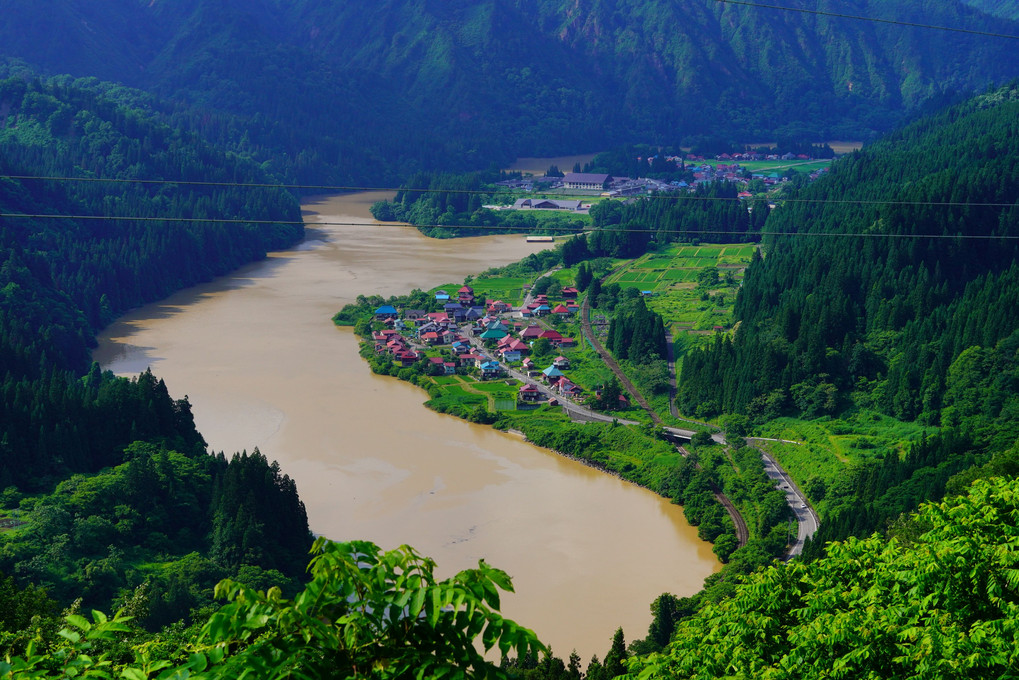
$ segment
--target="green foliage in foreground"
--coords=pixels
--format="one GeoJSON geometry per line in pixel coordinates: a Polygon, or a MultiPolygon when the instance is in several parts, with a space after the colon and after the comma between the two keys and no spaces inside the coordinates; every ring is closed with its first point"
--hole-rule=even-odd
{"type": "Polygon", "coordinates": [[[968,494],[945,503],[925,505],[890,541],[880,536],[829,544],[827,557],[808,564],[798,562],[774,566],[749,577],[732,598],[705,606],[694,615],[681,621],[666,652],[631,661],[630,672],[643,680],[655,678],[757,678],[765,680],[828,678],[1016,678],[1019,662],[1019,527],[1019,480],[996,479],[976,481],[968,494]]]}
{"type": "MultiPolygon", "coordinates": [[[[118,607],[129,609],[137,624],[151,630],[188,618],[192,610],[211,605],[214,585],[226,576],[251,584],[277,585],[292,593],[299,588],[312,538],[295,483],[259,452],[231,456],[198,454],[190,456],[143,442],[136,442],[125,449],[123,463],[91,475],[77,474],[59,483],[53,492],[20,499],[20,508],[26,526],[0,535],[0,572],[12,575],[19,585],[34,584],[64,607],[76,601],[82,609],[118,607]]],[[[0,604],[0,631],[24,629],[24,621],[7,621],[0,604]]],[[[12,489],[4,496],[15,502],[20,494],[12,489]]]]}
{"type": "MultiPolygon", "coordinates": [[[[827,557],[808,563],[777,564],[748,577],[728,599],[709,602],[689,616],[683,602],[656,601],[656,622],[666,626],[655,639],[671,640],[663,652],[629,657],[625,664],[631,678],[761,678],[767,680],[830,678],[1015,678],[1019,662],[1019,480],[995,478],[975,482],[967,494],[945,503],[929,504],[896,528],[891,541],[879,536],[830,544],[827,557]]],[[[34,640],[25,655],[0,661],[0,680],[20,680],[78,676],[98,678],[311,678],[334,677],[407,678],[500,678],[514,669],[500,669],[483,657],[480,648],[532,659],[545,650],[531,631],[501,617],[499,590],[513,590],[506,574],[483,563],[440,582],[434,578],[435,563],[405,546],[386,553],[367,541],[336,544],[319,539],[311,565],[312,581],[292,600],[283,599],[276,588],[263,593],[225,580],[216,592],[231,601],[200,626],[182,634],[176,650],[145,643],[117,646],[130,632],[128,617],[69,615],[56,641],[34,640]]]]}
{"type": "Polygon", "coordinates": [[[370,542],[332,543],[320,538],[313,549],[312,580],[293,600],[284,599],[276,587],[262,593],[227,580],[217,585],[217,595],[231,600],[186,640],[176,658],[161,658],[145,643],[132,648],[133,661],[123,664],[111,650],[117,638],[129,632],[129,617],[119,615],[112,620],[95,611],[91,622],[76,613],[67,617],[68,627],[60,632],[60,642],[48,647],[41,640],[31,644],[25,656],[0,660],[0,680],[68,677],[194,679],[370,677],[375,678],[499,678],[505,674],[485,658],[475,642],[480,635],[480,648],[529,656],[545,649],[532,632],[499,615],[500,590],[513,591],[509,576],[481,561],[478,567],[438,582],[434,576],[435,563],[405,546],[386,553],[370,542]]]}

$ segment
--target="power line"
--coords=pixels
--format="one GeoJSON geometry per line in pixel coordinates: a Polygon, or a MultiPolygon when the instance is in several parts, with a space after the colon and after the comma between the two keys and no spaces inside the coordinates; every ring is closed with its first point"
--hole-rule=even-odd
{"type": "MultiPolygon", "coordinates": [[[[253,183],[214,181],[172,180],[145,179],[60,176],[8,175],[0,175],[2,179],[97,183],[167,185],[226,187],[314,190],[331,192],[348,191],[397,191],[401,189],[389,187],[365,187],[338,185],[292,184],[280,183],[253,183]]],[[[448,190],[447,193],[470,192],[467,190],[448,190]]],[[[485,193],[478,191],[474,193],[485,193]]]]}
{"type": "Polygon", "coordinates": [[[715,0],[720,3],[759,8],[772,9],[807,14],[896,25],[917,28],[929,29],[983,36],[1019,40],[1019,36],[978,30],[918,23],[838,13],[820,10],[815,10],[751,2],[744,0],[715,0]]]}
{"type": "MultiPolygon", "coordinates": [[[[444,189],[393,187],[371,187],[340,185],[317,185],[270,183],[257,183],[137,179],[58,176],[0,175],[0,179],[70,182],[166,185],[205,186],[239,188],[308,189],[326,192],[382,192],[437,193],[494,196],[498,191],[463,189],[444,189]]],[[[917,201],[906,201],[858,199],[822,199],[778,198],[780,203],[829,204],[848,204],[878,206],[965,207],[987,207],[1004,208],[1013,207],[1017,203],[999,202],[917,201]]],[[[652,195],[641,195],[642,199],[734,202],[748,200],[737,197],[702,196],[686,193],[661,193],[652,195]]],[[[563,195],[549,192],[532,192],[531,196],[535,198],[563,195]]]]}
{"type": "MultiPolygon", "coordinates": [[[[500,232],[508,234],[535,235],[520,231],[519,227],[507,225],[440,225],[436,224],[416,225],[399,222],[356,222],[324,221],[311,223],[289,220],[254,220],[231,218],[141,217],[117,216],[41,214],[11,213],[0,213],[0,218],[125,221],[134,222],[176,222],[190,224],[201,224],[301,225],[311,227],[379,227],[413,229],[458,229],[500,232]]],[[[746,237],[751,236],[827,237],[842,238],[851,237],[913,239],[963,240],[1019,240],[1019,235],[961,234],[897,234],[873,232],[804,232],[713,230],[675,230],[667,233],[674,235],[696,237],[700,235],[726,235],[746,237]]],[[[603,227],[596,229],[585,228],[569,234],[558,234],[562,237],[573,236],[599,231],[610,233],[635,233],[658,234],[658,229],[633,229],[614,227],[603,227]]]]}

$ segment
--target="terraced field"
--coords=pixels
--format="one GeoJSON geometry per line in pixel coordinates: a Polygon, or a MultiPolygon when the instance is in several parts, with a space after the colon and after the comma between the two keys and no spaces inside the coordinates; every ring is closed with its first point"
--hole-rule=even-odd
{"type": "Polygon", "coordinates": [[[752,244],[711,244],[707,245],[673,245],[661,251],[645,255],[611,277],[606,283],[617,283],[623,287],[635,287],[648,292],[647,301],[650,307],[661,314],[677,339],[682,335],[709,335],[719,328],[728,329],[731,325],[731,310],[745,268],[751,260],[754,250],[759,246],[752,244]],[[705,268],[718,268],[720,282],[716,285],[698,288],[698,276],[705,268]]]}

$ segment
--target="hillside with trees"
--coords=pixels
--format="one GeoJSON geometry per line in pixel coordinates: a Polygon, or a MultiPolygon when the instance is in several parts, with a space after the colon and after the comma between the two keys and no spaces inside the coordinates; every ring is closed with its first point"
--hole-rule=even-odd
{"type": "MultiPolygon", "coordinates": [[[[603,663],[593,659],[584,676],[589,680],[618,677],[715,679],[725,677],[812,678],[972,678],[1009,677],[1019,663],[1014,639],[1017,634],[1015,555],[1019,540],[1013,517],[1019,512],[1019,481],[994,478],[975,483],[968,493],[941,504],[929,504],[902,523],[891,540],[878,536],[831,545],[828,557],[809,563],[776,564],[750,576],[727,597],[692,613],[665,597],[655,600],[649,637],[667,643],[661,651],[634,655],[618,629],[603,663]]],[[[109,677],[148,677],[154,668],[159,677],[232,678],[251,670],[263,677],[286,677],[297,670],[309,677],[446,677],[551,680],[582,677],[575,653],[567,664],[543,651],[531,631],[499,616],[499,589],[512,590],[508,576],[484,564],[440,582],[432,575],[435,565],[406,548],[385,553],[368,543],[320,544],[311,566],[313,581],[293,599],[282,598],[278,591],[260,592],[226,581],[216,590],[231,602],[197,626],[160,644],[149,641],[116,645],[129,631],[127,618],[71,615],[61,636],[0,664],[0,678],[15,680],[107,672],[109,677]],[[515,659],[499,667],[483,658],[476,647],[478,635],[484,648],[514,653],[515,659]]]]}
{"type": "Polygon", "coordinates": [[[742,414],[742,427],[760,425],[782,415],[826,419],[866,409],[941,429],[909,445],[904,452],[849,469],[827,496],[830,512],[807,555],[815,554],[825,540],[869,533],[925,500],[941,498],[954,476],[968,469],[1013,470],[1015,463],[1016,368],[1019,220],[1015,199],[1019,185],[1019,91],[1009,86],[922,120],[835,165],[830,176],[806,188],[771,213],[765,228],[772,233],[765,258],[756,257],[747,272],[734,312],[740,328],[730,337],[718,336],[711,346],[686,355],[676,402],[683,412],[701,415],[742,414]]]}
{"type": "Polygon", "coordinates": [[[1013,0],[967,0],[967,4],[988,14],[1014,20],[1019,20],[1019,4],[1013,0]]]}
{"type": "Polygon", "coordinates": [[[297,241],[304,233],[296,198],[281,189],[237,187],[233,183],[273,184],[277,181],[254,162],[209,145],[195,135],[169,126],[151,96],[111,84],[66,78],[0,80],[0,350],[0,518],[0,570],[3,582],[25,593],[26,610],[4,620],[0,632],[4,647],[24,645],[33,613],[51,618],[57,607],[131,608],[138,622],[153,629],[190,617],[192,610],[211,605],[213,586],[228,575],[262,587],[278,584],[293,592],[300,583],[311,538],[306,513],[292,481],[260,453],[211,456],[195,427],[188,398],[172,399],[164,382],[147,371],[131,381],[103,371],[88,359],[97,331],[122,312],[226,272],[297,241]],[[69,176],[103,181],[60,181],[69,176]]]}
{"type": "Polygon", "coordinates": [[[927,106],[1019,76],[1010,40],[959,32],[937,31],[907,24],[955,27],[969,31],[1019,35],[1019,23],[985,14],[960,1],[888,3],[858,0],[838,13],[882,19],[880,23],[809,13],[827,8],[811,1],[793,4],[797,12],[704,0],[679,5],[661,0],[622,0],[581,8],[543,0],[425,3],[393,0],[366,5],[323,1],[227,3],[193,0],[184,3],[62,0],[43,16],[25,0],[5,0],[1,54],[48,75],[92,76],[140,88],[179,103],[177,118],[212,141],[275,164],[276,171],[307,182],[356,184],[404,179],[417,170],[475,170],[516,158],[590,151],[624,143],[697,144],[707,139],[868,139],[927,106]]]}
{"type": "Polygon", "coordinates": [[[737,588],[735,595],[679,621],[672,642],[663,653],[636,659],[629,669],[643,678],[711,678],[734,677],[777,678],[977,678],[1010,677],[1019,663],[1013,640],[1019,629],[1014,554],[1018,537],[1014,521],[1019,481],[996,479],[976,483],[967,495],[939,504],[928,505],[905,522],[891,539],[877,536],[830,545],[827,557],[809,564],[797,562],[765,569],[737,588]]]}
{"type": "Polygon", "coordinates": [[[751,264],[734,311],[742,327],[732,340],[688,359],[680,397],[687,412],[743,412],[772,390],[802,391],[801,385],[834,384],[843,398],[865,393],[884,411],[901,418],[939,423],[949,368],[963,350],[975,345],[991,348],[1016,328],[1013,284],[1019,217],[1013,198],[1019,185],[1019,147],[1014,136],[1019,122],[1019,91],[1010,86],[916,123],[835,165],[830,175],[798,193],[771,214],[764,228],[777,234],[768,245],[768,257],[751,264]],[[734,366],[746,372],[744,381],[728,377],[734,366]]]}

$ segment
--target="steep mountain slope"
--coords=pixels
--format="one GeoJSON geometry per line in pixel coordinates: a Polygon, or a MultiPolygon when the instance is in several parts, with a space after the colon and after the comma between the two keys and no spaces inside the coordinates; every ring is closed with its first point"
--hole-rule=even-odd
{"type": "Polygon", "coordinates": [[[121,405],[124,416],[89,418],[90,404],[73,376],[86,372],[95,332],[123,311],[228,271],[296,241],[303,232],[297,200],[284,190],[215,186],[216,182],[273,182],[253,161],[228,154],[162,122],[149,95],[106,84],[64,78],[29,82],[14,78],[0,80],[0,174],[19,176],[99,176],[120,182],[65,182],[4,177],[0,182],[0,380],[5,387],[0,395],[0,486],[31,484],[48,474],[97,469],[121,453],[116,449],[148,434],[143,417],[132,426],[131,408],[121,405]],[[165,177],[204,184],[133,183],[132,179],[158,180],[165,177]],[[68,405],[84,397],[87,403],[70,414],[68,405]]]}
{"type": "MultiPolygon", "coordinates": [[[[91,79],[64,78],[0,78],[0,490],[0,511],[6,524],[0,538],[0,585],[8,573],[20,583],[41,586],[62,605],[114,607],[113,598],[129,599],[141,622],[154,627],[185,618],[192,609],[211,602],[211,587],[226,574],[263,574],[279,584],[301,576],[310,539],[306,513],[292,481],[258,453],[227,458],[207,455],[206,443],[196,429],[187,398],[173,400],[165,384],[147,371],[134,380],[120,379],[88,362],[95,332],[122,311],[228,271],[299,239],[303,231],[297,199],[282,189],[232,186],[233,182],[270,184],[277,181],[249,158],[228,153],[166,123],[166,111],[151,95],[91,79]],[[27,525],[9,533],[11,510],[19,512],[27,525]],[[51,179],[70,175],[104,180],[73,182],[51,179]]],[[[17,637],[0,616],[0,644],[7,653],[17,637]]]]}
{"type": "MultiPolygon", "coordinates": [[[[1009,40],[701,0],[680,4],[665,0],[600,0],[587,6],[543,0],[484,1],[386,0],[379,3],[263,0],[246,3],[191,0],[176,3],[117,0],[101,4],[61,0],[44,16],[23,0],[2,0],[1,52],[48,72],[97,75],[188,102],[208,115],[233,114],[249,121],[247,142],[267,157],[284,157],[301,176],[409,175],[409,171],[438,164],[467,167],[520,155],[588,150],[626,141],[676,142],[700,134],[732,135],[745,139],[782,135],[867,137],[944,91],[979,90],[1019,74],[1009,40]]],[[[1019,35],[1019,25],[993,18],[956,1],[895,3],[858,0],[838,6],[840,13],[1019,35]]],[[[797,6],[809,10],[830,8],[807,0],[797,6]]]]}
{"type": "Polygon", "coordinates": [[[1015,446],[1019,435],[1019,205],[1019,90],[1012,85],[923,119],[836,163],[829,175],[772,210],[764,230],[774,233],[765,256],[749,266],[734,310],[739,328],[731,338],[719,336],[710,348],[689,353],[685,359],[676,402],[684,412],[704,415],[741,413],[752,426],[786,415],[804,419],[848,417],[879,419],[874,411],[941,429],[901,450],[881,450],[876,458],[848,467],[823,494],[827,512],[806,556],[817,556],[826,541],[878,530],[922,501],[941,498],[953,475],[990,466],[1015,475],[1015,446]]]}
{"type": "MultiPolygon", "coordinates": [[[[990,41],[955,34],[705,1],[679,4],[662,0],[610,0],[586,6],[541,0],[430,3],[411,0],[390,0],[365,9],[349,2],[325,11],[319,1],[295,2],[286,17],[295,32],[305,35],[324,57],[385,74],[415,103],[471,120],[486,109],[472,110],[472,102],[490,102],[487,111],[512,113],[538,104],[542,119],[519,118],[510,129],[538,135],[555,129],[557,119],[583,129],[594,122],[602,134],[661,139],[725,129],[764,134],[783,128],[790,131],[859,133],[887,128],[896,115],[945,89],[978,88],[1016,74],[1014,67],[995,62],[1011,52],[1009,41],[990,41]]],[[[900,3],[892,8],[885,3],[859,0],[838,6],[838,12],[902,21],[1002,31],[1001,23],[957,3],[900,3]]],[[[809,1],[799,7],[827,9],[809,1]]]]}
{"type": "Polygon", "coordinates": [[[1014,0],[966,0],[967,4],[988,14],[1012,20],[1019,20],[1019,4],[1014,0]]]}
{"type": "Polygon", "coordinates": [[[694,353],[686,361],[679,399],[687,412],[744,412],[767,393],[782,389],[788,396],[831,383],[846,397],[854,390],[871,396],[879,408],[899,418],[938,422],[946,377],[952,362],[970,345],[992,346],[1019,328],[1015,304],[1019,225],[1019,91],[1012,85],[917,122],[835,165],[829,176],[807,188],[769,216],[766,231],[795,233],[796,237],[775,237],[767,258],[750,266],[734,311],[741,326],[731,344],[727,341],[711,351],[694,353]]]}

